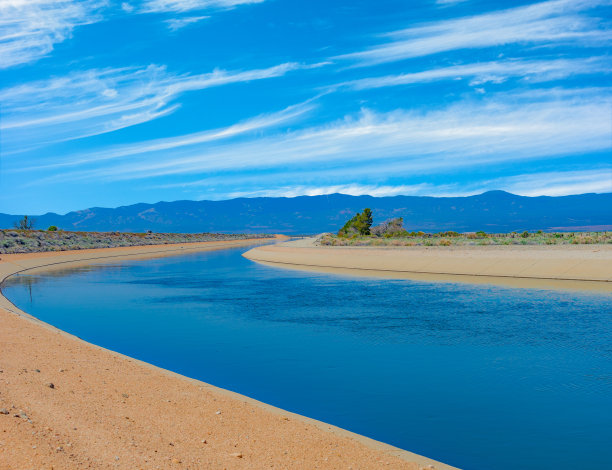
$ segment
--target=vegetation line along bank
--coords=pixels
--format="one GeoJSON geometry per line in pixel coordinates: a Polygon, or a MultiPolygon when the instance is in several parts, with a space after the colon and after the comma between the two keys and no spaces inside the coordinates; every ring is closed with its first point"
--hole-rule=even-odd
{"type": "Polygon", "coordinates": [[[373,227],[373,212],[367,207],[348,220],[336,235],[329,233],[324,235],[320,240],[320,245],[337,246],[445,246],[494,245],[551,245],[584,244],[607,244],[612,243],[612,232],[545,232],[541,230],[533,232],[528,231],[504,233],[487,233],[483,231],[460,233],[453,231],[446,231],[434,233],[426,233],[422,231],[408,231],[403,226],[403,219],[399,217],[390,219],[373,227]]]}

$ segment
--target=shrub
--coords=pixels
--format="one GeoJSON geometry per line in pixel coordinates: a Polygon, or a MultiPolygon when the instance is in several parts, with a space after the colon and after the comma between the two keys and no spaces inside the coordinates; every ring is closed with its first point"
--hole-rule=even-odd
{"type": "Polygon", "coordinates": [[[33,230],[34,228],[35,220],[25,215],[23,218],[13,224],[16,229],[23,230],[33,230]]]}
{"type": "Polygon", "coordinates": [[[527,238],[529,237],[529,233],[528,231],[524,231],[521,235],[522,238],[527,238]]]}
{"type": "Polygon", "coordinates": [[[388,238],[391,237],[398,237],[403,235],[407,233],[403,228],[403,219],[401,217],[397,218],[391,219],[376,226],[371,229],[371,235],[379,237],[383,236],[388,238]]]}
{"type": "Polygon", "coordinates": [[[58,228],[55,226],[53,225],[48,227],[47,231],[58,231],[58,228]]]}

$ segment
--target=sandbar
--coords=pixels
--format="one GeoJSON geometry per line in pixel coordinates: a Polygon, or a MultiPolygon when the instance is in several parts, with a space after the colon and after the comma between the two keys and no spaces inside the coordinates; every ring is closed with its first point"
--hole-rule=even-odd
{"type": "Polygon", "coordinates": [[[243,255],[249,259],[265,264],[287,268],[359,276],[443,282],[479,283],[528,288],[584,290],[612,292],[612,245],[565,245],[535,246],[527,245],[489,246],[375,247],[316,246],[316,237],[253,248],[243,255]]]}
{"type": "MultiPolygon", "coordinates": [[[[206,384],[96,346],[55,328],[27,314],[0,295],[0,456],[0,469],[46,468],[50,469],[106,468],[145,469],[252,469],[275,468],[300,469],[448,469],[452,467],[326,424],[270,406],[244,396],[206,384]]],[[[0,282],[15,273],[35,269],[51,269],[105,261],[172,255],[258,243],[256,239],[235,241],[58,252],[0,255],[0,282]]]]}

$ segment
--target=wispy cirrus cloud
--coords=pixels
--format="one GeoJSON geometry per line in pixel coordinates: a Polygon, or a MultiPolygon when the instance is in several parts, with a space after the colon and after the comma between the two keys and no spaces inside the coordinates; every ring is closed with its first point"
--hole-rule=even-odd
{"type": "Polygon", "coordinates": [[[609,22],[587,14],[588,10],[600,6],[610,6],[610,0],[551,0],[545,2],[489,13],[415,26],[383,35],[385,41],[361,51],[340,55],[336,59],[353,61],[358,66],[369,66],[456,50],[482,48],[512,44],[535,44],[548,47],[564,44],[574,46],[604,46],[612,42],[612,33],[609,22]]]}
{"type": "Polygon", "coordinates": [[[314,196],[334,194],[344,194],[356,196],[363,195],[367,195],[378,197],[404,195],[419,195],[431,191],[440,190],[432,185],[425,184],[407,185],[371,185],[355,183],[326,186],[308,186],[304,185],[288,186],[274,188],[258,189],[247,191],[237,191],[228,193],[225,198],[252,197],[283,197],[314,196]]]}
{"type": "Polygon", "coordinates": [[[28,172],[36,170],[54,170],[93,164],[106,161],[139,155],[164,152],[227,140],[248,134],[292,123],[311,111],[316,107],[312,100],[288,107],[280,111],[260,115],[237,123],[230,126],[173,137],[153,139],[132,144],[126,144],[90,152],[85,156],[68,157],[61,160],[33,167],[21,167],[15,172],[28,172]]]}
{"type": "Polygon", "coordinates": [[[602,167],[602,168],[572,171],[539,172],[535,173],[515,175],[487,181],[480,184],[480,188],[493,189],[503,189],[507,191],[525,196],[561,196],[574,194],[595,193],[605,193],[612,192],[612,166],[602,167]]]}
{"type": "Polygon", "coordinates": [[[190,17],[178,18],[173,18],[164,21],[167,25],[169,30],[173,31],[177,31],[185,27],[196,23],[202,20],[210,18],[210,16],[188,16],[190,17]]]}
{"type": "Polygon", "coordinates": [[[18,151],[25,151],[35,146],[106,133],[156,119],[175,111],[180,104],[175,101],[183,93],[242,82],[274,78],[305,66],[294,63],[286,63],[267,68],[242,71],[232,71],[216,70],[210,73],[195,75],[179,75],[168,72],[164,66],[158,66],[99,69],[77,72],[61,77],[38,81],[0,90],[0,100],[3,104],[3,119],[0,124],[3,134],[4,152],[9,154],[18,151]]]}
{"type": "Polygon", "coordinates": [[[458,3],[462,3],[467,1],[469,0],[436,0],[436,4],[444,6],[448,6],[458,4],[458,3]]]}
{"type": "Polygon", "coordinates": [[[142,7],[143,11],[152,13],[169,12],[183,12],[199,10],[222,9],[230,9],[241,5],[261,3],[266,0],[144,0],[142,7]]]}
{"type": "Polygon", "coordinates": [[[522,81],[534,83],[564,79],[576,75],[601,74],[608,74],[612,72],[612,60],[606,56],[601,57],[541,60],[506,60],[467,64],[431,69],[419,72],[365,78],[344,82],[332,88],[347,88],[355,90],[360,90],[403,85],[425,83],[437,81],[467,79],[470,85],[480,85],[486,83],[502,83],[511,78],[518,78],[522,81]]]}
{"type": "Polygon", "coordinates": [[[135,8],[133,5],[127,2],[123,2],[122,4],[121,2],[121,8],[124,12],[129,13],[133,12],[135,8]]]}
{"type": "Polygon", "coordinates": [[[227,192],[223,198],[249,197],[288,197],[324,195],[337,193],[351,195],[368,195],[376,197],[394,196],[403,195],[449,197],[474,195],[493,190],[503,190],[516,194],[526,196],[560,196],[589,193],[605,193],[612,192],[612,167],[584,170],[524,173],[490,180],[473,181],[466,185],[457,183],[439,184],[425,182],[417,184],[407,185],[369,184],[351,183],[339,185],[321,186],[298,185],[261,188],[256,188],[246,191],[227,192]]]}
{"type": "Polygon", "coordinates": [[[200,175],[225,174],[228,179],[239,174],[260,182],[267,174],[275,180],[294,178],[292,184],[303,184],[306,179],[334,179],[337,184],[347,184],[346,178],[372,179],[404,174],[423,175],[518,162],[534,161],[568,155],[602,151],[611,148],[612,117],[609,112],[612,99],[609,89],[584,89],[580,90],[548,90],[520,94],[512,93],[479,100],[468,99],[445,108],[426,112],[401,111],[382,113],[364,110],[357,116],[349,116],[342,120],[311,128],[236,141],[192,146],[169,154],[164,152],[133,154],[129,162],[122,161],[112,165],[80,169],[56,175],[55,179],[86,180],[115,180],[177,177],[188,183],[200,175]]]}
{"type": "Polygon", "coordinates": [[[54,48],[55,44],[60,43],[71,37],[74,29],[79,26],[93,23],[101,20],[100,9],[107,4],[107,0],[83,0],[78,2],[71,0],[5,0],[0,3],[0,70],[15,66],[32,62],[48,55],[54,48]]]}

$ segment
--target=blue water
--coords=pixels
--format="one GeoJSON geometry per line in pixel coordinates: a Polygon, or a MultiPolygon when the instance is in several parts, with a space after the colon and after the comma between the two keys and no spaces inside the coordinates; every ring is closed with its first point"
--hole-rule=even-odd
{"type": "Polygon", "coordinates": [[[251,397],[467,469],[612,468],[612,295],[515,289],[487,286],[357,278],[285,270],[258,265],[239,256],[244,248],[175,257],[129,261],[43,274],[14,276],[2,290],[19,307],[45,321],[93,343],[251,397]]]}

